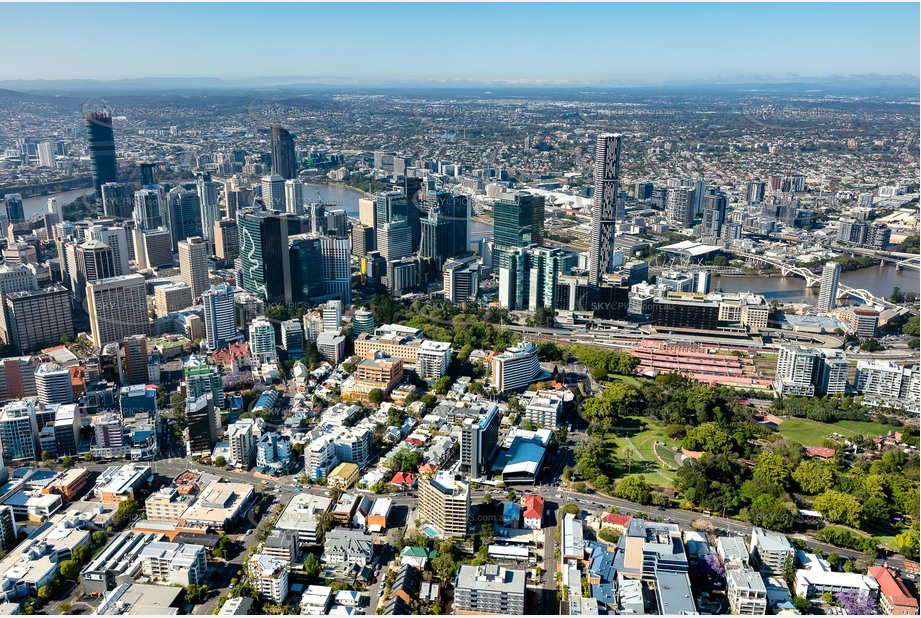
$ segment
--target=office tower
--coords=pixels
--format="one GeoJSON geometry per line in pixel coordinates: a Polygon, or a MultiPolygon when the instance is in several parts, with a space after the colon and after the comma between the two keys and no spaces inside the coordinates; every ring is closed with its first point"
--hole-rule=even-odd
{"type": "Polygon", "coordinates": [[[359,308],[353,315],[351,325],[351,333],[355,338],[362,334],[373,334],[375,327],[375,321],[374,314],[366,308],[359,308]]]}
{"type": "Polygon", "coordinates": [[[54,404],[69,404],[74,402],[74,393],[70,371],[56,363],[49,362],[40,364],[35,373],[36,384],[38,400],[47,406],[54,404]]]}
{"type": "Polygon", "coordinates": [[[352,255],[359,257],[364,257],[368,252],[376,250],[375,235],[375,230],[371,227],[360,223],[352,225],[351,234],[351,239],[352,255]]]}
{"type": "Polygon", "coordinates": [[[5,358],[0,359],[0,401],[12,399],[19,399],[36,396],[37,392],[34,377],[35,369],[39,363],[39,358],[30,356],[21,356],[23,357],[5,358]]]}
{"type": "Polygon", "coordinates": [[[758,180],[748,182],[747,193],[747,200],[749,204],[756,204],[761,202],[764,200],[765,192],[765,183],[758,180]]]}
{"type": "Polygon", "coordinates": [[[649,199],[653,196],[654,185],[650,182],[635,182],[634,196],[637,201],[645,201],[649,199]]]}
{"type": "Polygon", "coordinates": [[[147,339],[146,335],[133,335],[123,339],[121,344],[123,375],[123,385],[147,384],[148,380],[148,352],[147,339]]]}
{"type": "Polygon", "coordinates": [[[180,274],[180,279],[190,287],[193,299],[197,299],[209,287],[208,254],[208,243],[201,237],[191,237],[178,243],[180,274]]]}
{"type": "Polygon", "coordinates": [[[74,330],[72,318],[70,297],[67,289],[60,285],[56,284],[39,290],[23,290],[0,294],[0,339],[21,352],[28,352],[59,344],[64,336],[73,336],[74,330]]]}
{"type": "Polygon", "coordinates": [[[99,348],[108,343],[118,341],[127,336],[138,334],[146,334],[148,330],[148,316],[146,298],[146,285],[143,275],[134,274],[87,282],[86,292],[93,343],[99,348]]]}
{"type": "Polygon", "coordinates": [[[522,389],[533,381],[540,374],[540,368],[536,347],[528,341],[522,341],[518,345],[508,348],[505,352],[494,357],[493,362],[492,384],[499,393],[522,389]]]}
{"type": "Polygon", "coordinates": [[[108,246],[111,250],[114,269],[114,276],[125,275],[130,274],[129,261],[128,236],[126,228],[119,226],[111,226],[105,227],[101,225],[93,225],[86,229],[85,236],[88,241],[97,241],[103,243],[108,246]]]}
{"type": "Polygon", "coordinates": [[[267,209],[282,212],[286,212],[285,179],[280,175],[275,173],[265,176],[261,179],[262,195],[262,199],[267,209]]]}
{"type": "Polygon", "coordinates": [[[171,283],[163,285],[159,285],[154,288],[154,299],[155,311],[158,317],[163,317],[169,314],[193,306],[193,300],[191,289],[186,283],[171,283]]]}
{"type": "Polygon", "coordinates": [[[669,188],[666,199],[666,217],[672,222],[683,227],[688,227],[693,223],[694,215],[694,209],[696,202],[696,190],[686,187],[675,187],[669,188]]]}
{"type": "Polygon", "coordinates": [[[91,240],[75,248],[77,271],[72,274],[72,286],[76,300],[83,300],[86,282],[116,277],[113,252],[109,246],[99,241],[91,240]]]}
{"type": "Polygon", "coordinates": [[[444,288],[444,296],[447,301],[454,303],[458,303],[476,300],[478,292],[480,263],[478,256],[463,258],[452,258],[445,263],[443,268],[444,288]]]}
{"type": "Polygon", "coordinates": [[[420,222],[422,238],[419,254],[425,257],[433,258],[437,268],[440,268],[449,257],[449,248],[451,228],[451,221],[442,214],[439,207],[435,205],[428,213],[426,218],[420,222]]]}
{"type": "Polygon", "coordinates": [[[290,239],[289,254],[291,277],[292,298],[294,302],[307,302],[323,296],[325,292],[323,277],[323,256],[321,246],[323,242],[321,238],[298,236],[290,239]]]}
{"type": "Polygon", "coordinates": [[[489,472],[493,458],[498,447],[499,428],[500,420],[497,407],[494,403],[486,413],[464,419],[461,428],[460,453],[460,471],[468,475],[469,479],[474,480],[480,478],[489,472]]]}
{"type": "Polygon", "coordinates": [[[87,132],[88,149],[91,160],[92,174],[97,204],[102,204],[102,186],[107,183],[117,182],[117,169],[116,152],[112,122],[112,118],[108,111],[98,111],[84,114],[87,132]]]}
{"type": "Polygon", "coordinates": [[[220,220],[220,211],[218,203],[218,183],[212,181],[210,173],[205,172],[198,174],[196,181],[196,186],[200,204],[200,221],[201,235],[206,241],[211,241],[212,234],[215,221],[220,220]]]}
{"type": "Polygon", "coordinates": [[[34,273],[27,266],[20,264],[2,264],[0,267],[0,295],[12,293],[12,292],[37,290],[39,288],[37,279],[34,273]]]}
{"type": "Polygon", "coordinates": [[[363,225],[375,230],[377,221],[376,216],[377,212],[376,207],[376,201],[371,199],[363,198],[359,198],[359,222],[363,225]]]}
{"type": "MultiPolygon", "coordinates": [[[[407,222],[412,232],[412,246],[414,252],[418,250],[421,239],[421,228],[420,223],[423,213],[423,205],[421,195],[421,191],[423,179],[413,176],[405,176],[403,183],[403,192],[407,199],[406,210],[406,214],[407,222]]],[[[395,163],[398,159],[404,161],[401,157],[395,157],[395,163]]],[[[395,166],[395,173],[400,174],[404,172],[397,171],[395,166]]]]}
{"type": "Polygon", "coordinates": [[[101,186],[102,208],[105,215],[119,221],[131,220],[133,218],[134,204],[134,190],[131,184],[127,183],[108,182],[101,186]]]}
{"type": "Polygon", "coordinates": [[[36,461],[40,459],[40,454],[37,445],[38,430],[34,404],[29,401],[19,401],[8,404],[0,410],[0,452],[2,452],[2,460],[7,463],[19,460],[36,461]]]}
{"type": "Polygon", "coordinates": [[[281,334],[281,346],[286,352],[289,358],[298,358],[304,355],[305,347],[304,333],[302,329],[300,321],[296,319],[291,319],[282,322],[280,326],[281,334]]]}
{"type": "Polygon", "coordinates": [[[266,301],[276,303],[292,303],[292,294],[288,234],[288,215],[268,211],[248,210],[238,214],[239,243],[242,281],[237,281],[238,285],[248,292],[266,301]]]}
{"type": "Polygon", "coordinates": [[[412,255],[412,236],[411,231],[404,217],[384,224],[378,231],[377,243],[379,251],[387,262],[400,259],[412,255]]]}
{"type": "Polygon", "coordinates": [[[277,359],[275,332],[274,326],[265,317],[258,317],[250,324],[249,331],[249,342],[250,352],[257,366],[260,367],[268,363],[274,363],[277,359]]]}
{"type": "Polygon", "coordinates": [[[173,244],[172,236],[169,230],[165,228],[160,228],[149,230],[142,230],[136,227],[133,231],[135,250],[135,258],[140,271],[159,268],[172,268],[174,264],[172,248],[173,244]]]}
{"type": "Polygon", "coordinates": [[[202,203],[198,192],[181,187],[177,187],[169,191],[167,198],[169,217],[169,226],[172,236],[174,250],[178,249],[178,241],[194,236],[203,236],[202,221],[202,203]]]}
{"type": "Polygon", "coordinates": [[[322,237],[320,241],[320,247],[323,260],[323,274],[324,294],[328,296],[336,296],[347,305],[351,303],[351,280],[350,243],[348,238],[334,238],[322,237]]]}
{"type": "Polygon", "coordinates": [[[598,136],[596,144],[591,240],[589,264],[589,278],[592,285],[601,286],[603,275],[612,272],[611,265],[615,232],[615,222],[618,195],[621,142],[621,134],[603,134],[598,136]]]}
{"type": "Polygon", "coordinates": [[[226,284],[212,286],[202,294],[202,300],[204,319],[205,339],[208,350],[212,351],[227,347],[230,342],[239,340],[240,335],[237,331],[236,326],[234,291],[232,287],[226,284]]]}
{"type": "Polygon", "coordinates": [[[220,260],[226,263],[232,263],[239,255],[239,236],[237,227],[237,223],[235,219],[222,219],[215,222],[213,236],[215,256],[220,260]]]}
{"type": "Polygon", "coordinates": [[[215,420],[216,410],[212,395],[208,393],[194,398],[188,398],[186,402],[187,437],[186,435],[187,456],[191,457],[203,455],[210,455],[217,438],[217,431],[219,423],[215,420]]]}
{"type": "Polygon", "coordinates": [[[310,222],[310,231],[315,234],[323,234],[326,221],[325,218],[325,205],[321,202],[318,201],[305,205],[307,210],[306,214],[310,222]]]}
{"type": "Polygon", "coordinates": [[[303,183],[295,179],[293,180],[286,180],[284,185],[285,193],[285,208],[286,212],[296,215],[304,215],[304,188],[303,183]]]}
{"type": "Polygon", "coordinates": [[[527,246],[531,244],[541,245],[543,241],[544,219],[544,197],[520,191],[513,194],[505,194],[494,204],[494,250],[492,264],[493,272],[498,272],[500,266],[507,263],[510,258],[510,250],[527,246]]]}
{"type": "Polygon", "coordinates": [[[297,162],[293,136],[285,129],[279,125],[270,125],[272,153],[272,171],[284,179],[294,179],[297,175],[297,162]]]}
{"type": "MultiPolygon", "coordinates": [[[[469,231],[470,205],[468,196],[441,191],[432,191],[426,194],[424,205],[430,220],[432,216],[432,211],[437,209],[440,214],[440,219],[446,222],[448,227],[445,254],[444,259],[467,253],[469,249],[469,231]]],[[[418,242],[413,248],[418,248],[418,242]]]]}
{"type": "Polygon", "coordinates": [[[467,534],[470,511],[471,499],[468,483],[457,480],[448,472],[440,471],[430,478],[424,478],[419,481],[419,516],[420,520],[432,526],[442,537],[463,537],[467,534]]]}
{"type": "Polygon", "coordinates": [[[338,333],[342,327],[342,310],[343,306],[341,301],[337,300],[330,300],[325,303],[322,309],[322,314],[323,332],[329,332],[338,333]]]}
{"type": "Polygon", "coordinates": [[[140,173],[141,181],[141,186],[148,186],[157,184],[156,174],[157,164],[149,162],[143,162],[138,164],[138,168],[140,173]]]}
{"type": "Polygon", "coordinates": [[[134,220],[142,230],[151,230],[163,227],[165,223],[160,193],[159,189],[144,188],[134,193],[134,220]]]}
{"type": "Polygon", "coordinates": [[[248,187],[238,187],[225,190],[225,217],[229,219],[236,220],[237,212],[250,207],[253,205],[253,189],[248,187]]]}
{"type": "Polygon", "coordinates": [[[718,194],[704,196],[704,203],[701,230],[701,235],[704,236],[719,238],[721,234],[726,215],[727,199],[725,195],[718,194]]]}
{"type": "Polygon", "coordinates": [[[819,298],[815,308],[820,311],[829,311],[835,308],[836,304],[838,287],[841,270],[841,264],[834,262],[827,262],[823,269],[820,284],[819,298]]]}
{"type": "Polygon", "coordinates": [[[4,200],[6,209],[7,217],[9,223],[17,223],[25,220],[24,208],[23,206],[22,195],[18,193],[13,193],[9,194],[4,194],[4,200]]]}

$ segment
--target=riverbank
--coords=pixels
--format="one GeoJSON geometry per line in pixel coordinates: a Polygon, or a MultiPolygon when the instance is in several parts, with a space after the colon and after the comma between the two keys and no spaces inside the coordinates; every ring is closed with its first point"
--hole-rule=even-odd
{"type": "Polygon", "coordinates": [[[21,194],[23,198],[30,198],[48,196],[54,194],[85,188],[90,188],[93,186],[92,177],[81,177],[79,178],[64,179],[36,185],[15,186],[0,188],[0,195],[11,193],[17,193],[21,194]]]}

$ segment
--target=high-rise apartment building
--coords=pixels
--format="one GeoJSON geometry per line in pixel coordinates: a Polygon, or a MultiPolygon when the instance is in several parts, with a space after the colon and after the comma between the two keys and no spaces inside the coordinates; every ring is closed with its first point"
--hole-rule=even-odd
{"type": "Polygon", "coordinates": [[[220,210],[218,202],[218,190],[219,184],[211,180],[211,173],[204,172],[199,174],[196,180],[196,186],[200,204],[200,218],[201,236],[208,241],[212,241],[212,234],[215,221],[220,220],[220,210]]]}
{"type": "Polygon", "coordinates": [[[560,276],[567,274],[570,262],[570,255],[560,249],[535,246],[524,248],[516,248],[505,251],[499,269],[499,306],[513,310],[527,310],[534,311],[541,307],[556,309],[558,281],[560,276]]]}
{"type": "Polygon", "coordinates": [[[208,289],[209,285],[208,258],[210,252],[208,244],[204,238],[195,236],[179,242],[178,247],[180,274],[180,279],[190,287],[192,294],[193,300],[199,298],[204,291],[208,289]]]}
{"type": "Polygon", "coordinates": [[[710,237],[719,238],[721,234],[723,224],[725,220],[728,201],[726,195],[716,194],[704,196],[703,214],[701,228],[701,235],[710,237]]]}
{"type": "Polygon", "coordinates": [[[460,471],[468,475],[469,479],[478,479],[488,473],[498,447],[499,429],[499,420],[498,408],[494,403],[483,414],[463,419],[461,430],[460,451],[460,471]]]}
{"type": "Polygon", "coordinates": [[[39,459],[38,443],[37,439],[38,431],[35,406],[31,401],[15,401],[8,404],[0,410],[0,449],[3,461],[8,464],[13,461],[20,460],[35,461],[39,459]]]}
{"type": "Polygon", "coordinates": [[[692,225],[694,218],[694,211],[697,197],[697,193],[696,189],[687,187],[673,187],[668,189],[666,200],[666,215],[669,221],[683,227],[688,227],[692,225]]]}
{"type": "Polygon", "coordinates": [[[350,242],[349,238],[336,238],[322,237],[320,241],[320,247],[323,260],[322,265],[324,292],[326,296],[336,296],[347,305],[351,303],[351,279],[350,242]]]}
{"type": "Polygon", "coordinates": [[[166,221],[163,211],[163,205],[159,188],[144,188],[134,193],[134,220],[141,230],[153,230],[164,227],[166,221]]]}
{"type": "Polygon", "coordinates": [[[467,533],[471,502],[471,497],[468,483],[458,480],[450,473],[442,471],[429,478],[424,478],[419,481],[419,516],[420,520],[432,526],[444,537],[464,537],[467,533]]]}
{"type": "Polygon", "coordinates": [[[46,406],[56,404],[69,404],[74,402],[74,394],[70,370],[56,363],[49,362],[40,364],[36,370],[35,376],[38,400],[46,406]]]}
{"type": "Polygon", "coordinates": [[[102,185],[117,182],[117,167],[115,141],[111,114],[107,111],[97,111],[84,114],[84,120],[86,125],[88,148],[91,160],[92,174],[97,204],[102,205],[102,185]]]}
{"type": "Polygon", "coordinates": [[[135,335],[123,338],[121,349],[123,373],[123,385],[130,385],[147,384],[149,380],[148,365],[148,348],[146,335],[135,335]]]}
{"type": "Polygon", "coordinates": [[[840,263],[834,262],[827,262],[823,268],[820,284],[819,297],[815,308],[820,311],[830,311],[836,307],[838,285],[842,267],[840,263]]]}
{"type": "Polygon", "coordinates": [[[279,125],[274,124],[270,126],[272,153],[272,169],[274,173],[279,175],[284,179],[288,180],[296,178],[297,174],[297,162],[294,141],[294,139],[290,132],[279,125]]]}
{"type": "Polygon", "coordinates": [[[204,317],[205,341],[207,348],[212,351],[226,347],[232,342],[239,340],[242,336],[237,330],[236,326],[234,289],[226,284],[212,286],[202,294],[202,301],[204,317]]]}
{"type": "Polygon", "coordinates": [[[213,235],[214,249],[215,256],[220,260],[226,263],[232,263],[239,255],[239,235],[237,227],[237,223],[235,219],[226,218],[215,222],[213,235]]]}
{"type": "Polygon", "coordinates": [[[250,353],[259,368],[266,364],[276,362],[277,358],[275,331],[273,324],[263,317],[258,317],[250,324],[249,331],[249,341],[250,353]]]}
{"type": "Polygon", "coordinates": [[[296,215],[304,215],[304,187],[302,182],[295,179],[285,181],[285,208],[286,212],[296,215]]]}
{"type": "Polygon", "coordinates": [[[492,384],[499,393],[522,389],[533,381],[540,374],[540,367],[536,347],[528,341],[523,341],[517,345],[509,348],[501,354],[497,355],[493,358],[492,384]]]}
{"type": "Polygon", "coordinates": [[[448,260],[443,266],[444,286],[444,295],[446,300],[453,303],[476,301],[479,287],[479,280],[480,262],[477,256],[465,258],[456,258],[448,260]]]}
{"type": "Polygon", "coordinates": [[[611,272],[617,201],[618,197],[621,142],[621,134],[603,134],[598,136],[596,145],[591,240],[589,260],[589,277],[592,284],[597,286],[601,284],[603,274],[611,272]]]}
{"type": "Polygon", "coordinates": [[[138,334],[146,334],[148,330],[148,316],[146,298],[146,285],[143,275],[134,274],[87,282],[86,293],[93,342],[98,348],[107,343],[118,341],[127,336],[138,334]]]}

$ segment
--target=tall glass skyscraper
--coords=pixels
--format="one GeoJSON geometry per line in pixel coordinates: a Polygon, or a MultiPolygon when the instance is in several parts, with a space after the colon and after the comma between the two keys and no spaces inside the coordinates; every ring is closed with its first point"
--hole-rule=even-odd
{"type": "Polygon", "coordinates": [[[296,178],[297,174],[297,162],[293,136],[285,129],[279,125],[270,125],[272,152],[272,168],[274,172],[287,180],[296,178]]]}
{"type": "Polygon", "coordinates": [[[320,238],[307,237],[293,238],[289,246],[289,254],[291,274],[292,297],[294,302],[306,302],[324,295],[323,276],[323,257],[320,238]]]}
{"type": "Polygon", "coordinates": [[[827,262],[823,268],[820,285],[819,298],[816,307],[819,311],[829,311],[835,308],[837,299],[837,294],[840,275],[842,268],[841,264],[836,262],[827,262]]]}
{"type": "Polygon", "coordinates": [[[117,182],[117,167],[114,134],[111,115],[107,111],[87,112],[84,117],[86,125],[88,145],[92,169],[92,174],[97,204],[101,207],[102,203],[102,185],[111,182],[117,182]]]}
{"type": "Polygon", "coordinates": [[[494,238],[495,246],[493,260],[493,272],[498,272],[499,268],[509,257],[511,250],[528,246],[532,244],[541,245],[543,240],[544,224],[544,197],[520,191],[516,193],[504,195],[494,206],[494,238]]]}
{"type": "Polygon", "coordinates": [[[281,303],[292,303],[292,294],[288,234],[288,215],[269,211],[249,209],[238,213],[239,246],[242,282],[238,282],[244,290],[268,302],[281,303]]]}
{"type": "Polygon", "coordinates": [[[616,204],[617,201],[621,143],[621,134],[603,134],[598,136],[596,145],[591,242],[589,256],[589,284],[597,286],[601,286],[603,274],[610,272],[613,253],[615,230],[616,204]]]}

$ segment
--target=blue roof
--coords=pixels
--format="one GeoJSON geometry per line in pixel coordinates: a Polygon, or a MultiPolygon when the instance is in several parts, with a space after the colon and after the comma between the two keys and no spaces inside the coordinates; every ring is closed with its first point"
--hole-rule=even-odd
{"type": "Polygon", "coordinates": [[[601,584],[591,584],[591,597],[595,599],[601,604],[611,607],[617,607],[617,603],[614,583],[610,582],[605,582],[601,584]]]}
{"type": "Polygon", "coordinates": [[[503,521],[507,521],[512,520],[516,521],[520,519],[521,511],[521,506],[517,503],[505,503],[503,507],[503,521]]]}
{"type": "Polygon", "coordinates": [[[615,552],[607,551],[608,547],[600,544],[593,544],[590,546],[591,554],[591,559],[588,569],[588,573],[592,576],[598,577],[602,582],[614,582],[616,579],[617,571],[614,565],[615,552]]]}

